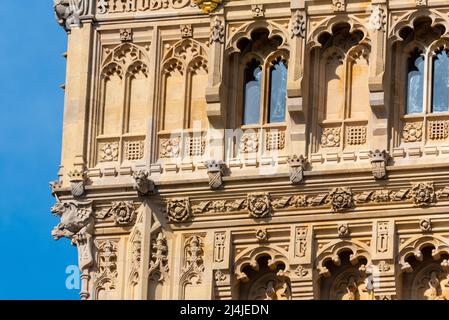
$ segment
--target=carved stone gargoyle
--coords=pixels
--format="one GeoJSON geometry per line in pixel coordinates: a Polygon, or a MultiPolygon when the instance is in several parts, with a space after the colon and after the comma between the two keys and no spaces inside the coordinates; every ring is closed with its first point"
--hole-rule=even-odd
{"type": "Polygon", "coordinates": [[[207,172],[209,177],[209,185],[211,189],[216,190],[222,187],[223,183],[223,179],[222,179],[224,172],[225,165],[224,162],[220,161],[212,160],[208,160],[205,164],[207,168],[207,172]]]}
{"type": "Polygon", "coordinates": [[[294,155],[288,158],[290,180],[292,184],[298,184],[303,182],[304,178],[304,172],[306,161],[306,160],[301,154],[299,157],[296,155],[294,155]]]}
{"type": "Polygon", "coordinates": [[[386,167],[388,159],[388,154],[385,150],[379,151],[381,150],[375,150],[370,152],[369,156],[371,160],[372,169],[372,173],[376,180],[377,179],[386,179],[387,177],[387,172],[386,167]]]}
{"type": "Polygon", "coordinates": [[[51,212],[56,216],[60,217],[60,223],[52,230],[51,234],[54,239],[58,240],[63,237],[70,239],[72,244],[78,247],[79,266],[80,270],[84,270],[90,267],[94,262],[92,250],[93,242],[92,235],[93,233],[94,221],[92,205],[92,201],[83,203],[70,201],[68,202],[58,202],[51,208],[51,212]]]}
{"type": "Polygon", "coordinates": [[[63,26],[66,31],[70,30],[74,26],[80,26],[81,23],[80,18],[83,14],[85,14],[88,9],[88,0],[54,0],[54,9],[57,21],[61,26],[63,26]]]}
{"type": "Polygon", "coordinates": [[[154,194],[156,191],[156,189],[154,181],[148,178],[148,172],[144,170],[141,170],[137,172],[133,172],[134,183],[133,188],[137,191],[140,196],[144,196],[154,194]]]}
{"type": "Polygon", "coordinates": [[[72,195],[75,197],[79,197],[83,196],[85,192],[86,176],[85,172],[76,169],[74,170],[69,172],[68,175],[70,177],[71,191],[72,195]]]}

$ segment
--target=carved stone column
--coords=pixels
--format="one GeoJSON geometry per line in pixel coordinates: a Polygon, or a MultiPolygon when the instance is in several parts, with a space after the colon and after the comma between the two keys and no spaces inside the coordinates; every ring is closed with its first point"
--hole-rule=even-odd
{"type": "Polygon", "coordinates": [[[374,292],[376,299],[395,299],[397,292],[395,270],[394,253],[395,225],[393,220],[378,220],[373,222],[373,234],[371,242],[372,258],[372,269],[374,292]]]}
{"type": "Polygon", "coordinates": [[[313,227],[310,225],[295,225],[291,227],[291,239],[289,249],[290,270],[289,271],[291,283],[292,297],[293,300],[301,300],[314,299],[316,290],[313,276],[312,267],[313,260],[312,255],[313,227]]]}
{"type": "Polygon", "coordinates": [[[287,107],[291,120],[291,150],[300,154],[306,154],[306,128],[303,101],[303,94],[302,81],[304,72],[305,52],[304,53],[307,28],[307,20],[304,0],[297,0],[292,2],[291,6],[292,14],[290,25],[290,52],[287,85],[287,107]]]}
{"type": "Polygon", "coordinates": [[[209,74],[208,85],[206,89],[207,113],[209,120],[208,140],[209,158],[214,159],[222,160],[224,156],[224,150],[223,145],[225,125],[225,112],[223,104],[222,83],[222,74],[225,38],[226,32],[224,15],[221,11],[211,16],[211,24],[209,44],[208,70],[209,74]]]}
{"type": "Polygon", "coordinates": [[[370,32],[371,44],[369,79],[370,102],[374,115],[377,119],[374,122],[372,147],[376,149],[385,149],[387,145],[387,114],[385,106],[385,90],[383,80],[385,71],[386,49],[387,9],[386,0],[374,0],[371,6],[371,14],[368,20],[368,28],[370,32]]]}

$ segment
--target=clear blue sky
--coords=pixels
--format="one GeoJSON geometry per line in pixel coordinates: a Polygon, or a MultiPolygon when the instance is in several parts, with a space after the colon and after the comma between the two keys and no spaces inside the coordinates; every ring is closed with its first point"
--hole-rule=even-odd
{"type": "Polygon", "coordinates": [[[54,202],[47,182],[55,179],[60,161],[63,106],[63,91],[59,86],[64,82],[65,72],[65,61],[62,55],[66,48],[66,34],[56,23],[52,9],[53,0],[30,0],[26,1],[2,0],[0,10],[0,174],[0,299],[79,299],[78,291],[65,289],[66,267],[77,263],[76,249],[65,239],[54,241],[50,235],[51,228],[59,221],[48,211],[54,202]]]}

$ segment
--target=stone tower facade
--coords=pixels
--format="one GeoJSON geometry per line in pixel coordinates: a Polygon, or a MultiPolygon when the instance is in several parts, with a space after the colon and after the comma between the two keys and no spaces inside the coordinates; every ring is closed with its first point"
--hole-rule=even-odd
{"type": "Polygon", "coordinates": [[[51,234],[57,239],[67,236],[78,249],[82,283],[81,298],[91,299],[449,299],[449,3],[442,0],[110,0],[54,0],[55,17],[68,34],[62,157],[58,180],[50,183],[57,202],[51,211],[61,219],[51,234]]]}

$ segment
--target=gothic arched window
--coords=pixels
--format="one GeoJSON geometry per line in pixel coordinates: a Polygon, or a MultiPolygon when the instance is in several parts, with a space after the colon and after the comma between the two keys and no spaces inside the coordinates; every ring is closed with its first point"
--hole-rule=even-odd
{"type": "Polygon", "coordinates": [[[444,27],[440,25],[433,26],[431,20],[427,18],[421,18],[413,23],[413,28],[409,27],[405,28],[400,31],[402,42],[395,44],[399,54],[395,55],[395,68],[398,72],[395,83],[403,83],[403,87],[395,94],[396,108],[397,112],[391,115],[397,127],[396,145],[398,148],[401,144],[415,148],[419,145],[447,143],[449,139],[449,55],[448,51],[449,41],[446,37],[446,32],[444,27]]]}

